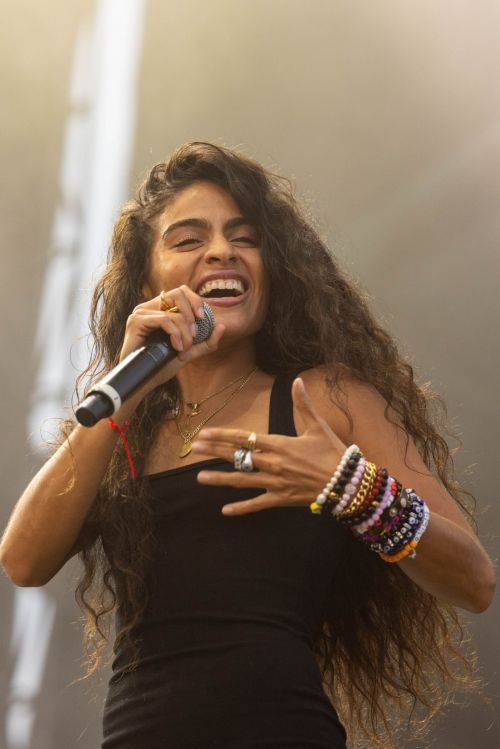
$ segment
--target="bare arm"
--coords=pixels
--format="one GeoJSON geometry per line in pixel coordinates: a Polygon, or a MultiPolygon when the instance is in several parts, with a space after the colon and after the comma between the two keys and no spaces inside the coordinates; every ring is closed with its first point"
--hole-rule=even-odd
{"type": "MultiPolygon", "coordinates": [[[[22,495],[15,507],[0,544],[0,559],[5,570],[14,583],[21,586],[37,586],[45,584],[54,576],[72,554],[80,532],[92,505],[116,444],[117,433],[103,420],[90,430],[78,425],[60,447],[34,477],[22,495]]],[[[133,411],[133,404],[129,402],[114,418],[120,426],[133,411]]]]}
{"type": "MultiPolygon", "coordinates": [[[[117,434],[104,419],[90,429],[78,425],[32,480],[16,505],[0,543],[0,562],[13,582],[21,586],[39,586],[49,581],[78,549],[78,538],[94,502],[117,441],[117,434]]],[[[217,324],[208,341],[192,346],[194,316],[203,317],[197,311],[201,305],[201,299],[186,286],[175,290],[176,301],[182,312],[176,315],[160,311],[159,296],[136,308],[128,320],[121,358],[142,345],[151,331],[161,328],[170,334],[172,345],[181,353],[129,400],[122,407],[114,416],[115,423],[122,425],[131,416],[140,401],[150,390],[175,376],[185,363],[216,349],[225,327],[217,324]]]]}
{"type": "MultiPolygon", "coordinates": [[[[278,506],[308,506],[327,483],[347,445],[357,444],[369,460],[385,468],[405,486],[414,489],[430,508],[429,526],[418,546],[416,559],[398,562],[405,573],[424,589],[444,601],[474,612],[481,612],[490,605],[495,587],[495,576],[492,563],[455,501],[438,479],[429,472],[412,441],[407,439],[402,429],[388,420],[385,414],[386,401],[371,387],[354,381],[345,383],[348,408],[352,418],[352,426],[339,404],[331,403],[321,370],[311,370],[302,374],[308,393],[301,394],[300,380],[293,384],[294,415],[299,437],[287,437],[279,435],[257,435],[258,452],[254,452],[253,461],[258,473],[201,471],[197,478],[201,483],[263,488],[267,491],[256,498],[227,505],[221,509],[225,515],[234,516],[278,506]]],[[[211,428],[200,431],[192,450],[207,456],[221,457],[231,461],[235,448],[245,445],[248,435],[240,430],[211,428]]]]}
{"type": "Polygon", "coordinates": [[[493,566],[488,556],[458,505],[439,480],[427,469],[412,440],[408,440],[403,430],[387,419],[385,412],[386,402],[372,387],[351,381],[348,386],[348,407],[353,419],[352,429],[338,413],[334,421],[342,424],[343,442],[358,444],[369,459],[378,465],[385,466],[404,486],[413,488],[430,508],[430,523],[419,544],[416,559],[403,559],[398,564],[412,580],[439,599],[474,612],[481,612],[490,605],[495,587],[495,576],[493,566]]]}

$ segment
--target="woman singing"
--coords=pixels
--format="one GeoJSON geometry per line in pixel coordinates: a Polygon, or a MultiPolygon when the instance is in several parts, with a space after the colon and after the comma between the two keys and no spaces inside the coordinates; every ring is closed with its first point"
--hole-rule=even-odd
{"type": "Polygon", "coordinates": [[[192,143],[179,148],[168,161],[154,167],[133,201],[124,206],[115,228],[108,265],[95,290],[92,308],[93,357],[84,375],[87,389],[156,332],[166,332],[178,356],[131,396],[112,417],[90,428],[65,422],[60,447],[32,481],[17,504],[1,543],[2,564],[16,585],[44,585],[77,552],[85,568],[76,595],[87,616],[86,639],[94,649],[90,670],[97,666],[107,639],[108,614],[115,619],[114,662],[104,713],[103,749],[342,749],[362,735],[371,747],[392,745],[399,727],[408,736],[414,719],[437,712],[452,688],[471,686],[474,676],[459,648],[460,631],[454,607],[480,613],[490,605],[494,588],[494,568],[460,508],[464,493],[452,478],[449,449],[431,417],[431,393],[420,388],[389,335],[379,326],[298,207],[287,183],[236,152],[206,143],[192,143]],[[217,323],[206,342],[192,344],[205,302],[212,308],[217,323]]]}

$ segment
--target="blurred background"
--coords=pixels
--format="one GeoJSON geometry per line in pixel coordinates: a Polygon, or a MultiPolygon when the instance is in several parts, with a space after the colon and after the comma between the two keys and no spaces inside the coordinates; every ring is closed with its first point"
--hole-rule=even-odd
{"type": "MultiPolygon", "coordinates": [[[[462,435],[463,447],[455,459],[459,475],[477,496],[480,536],[494,559],[497,555],[500,521],[497,493],[500,239],[500,0],[431,0],[209,0],[22,0],[3,4],[0,53],[2,189],[0,231],[2,259],[2,427],[0,523],[3,528],[20,493],[43,459],[40,442],[55,432],[55,422],[70,401],[73,381],[86,356],[85,335],[89,290],[105,257],[114,215],[149,167],[188,140],[208,140],[240,149],[293,180],[322,232],[351,276],[370,292],[373,305],[415,366],[422,381],[429,380],[448,402],[450,422],[462,435]]],[[[18,589],[1,576],[0,643],[0,748],[12,749],[97,749],[106,678],[80,684],[81,635],[72,591],[78,565],[68,566],[45,587],[18,589]]],[[[432,731],[432,744],[442,749],[496,749],[500,745],[498,607],[497,601],[483,616],[467,616],[477,643],[489,706],[477,695],[465,705],[454,705],[432,731]]]]}

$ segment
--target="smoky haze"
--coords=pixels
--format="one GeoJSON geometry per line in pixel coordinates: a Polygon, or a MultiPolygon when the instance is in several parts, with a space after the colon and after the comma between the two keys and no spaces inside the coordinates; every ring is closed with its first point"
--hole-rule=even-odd
{"type": "MultiPolygon", "coordinates": [[[[344,268],[371,294],[372,305],[414,365],[421,381],[429,381],[447,400],[450,422],[464,442],[456,458],[458,475],[478,498],[478,531],[491,556],[496,559],[500,524],[497,492],[500,252],[500,133],[498,83],[500,76],[500,1],[430,0],[414,3],[391,0],[169,0],[129,0],[127,12],[135,13],[126,29],[117,0],[26,0],[21,4],[3,4],[0,72],[2,137],[0,144],[3,184],[0,229],[3,268],[2,315],[3,491],[0,506],[2,528],[18,496],[43,458],[36,449],[40,428],[51,434],[84,354],[77,341],[85,331],[83,310],[93,272],[105,256],[108,231],[118,207],[149,168],[186,140],[208,140],[240,149],[293,181],[344,268]],[[96,92],[104,79],[116,83],[98,99],[96,92]],[[54,357],[44,361],[42,343],[50,344],[54,357]],[[110,50],[125,48],[122,64],[110,50]]],[[[42,589],[25,595],[1,577],[2,721],[0,744],[8,749],[96,749],[106,681],[79,684],[81,644],[72,589],[78,566],[74,562],[42,589]],[[23,651],[29,618],[41,622],[31,641],[40,647],[23,651]]],[[[440,749],[497,749],[500,730],[494,719],[499,707],[498,602],[486,614],[468,619],[477,642],[490,708],[477,696],[466,706],[452,706],[431,734],[440,749]]]]}

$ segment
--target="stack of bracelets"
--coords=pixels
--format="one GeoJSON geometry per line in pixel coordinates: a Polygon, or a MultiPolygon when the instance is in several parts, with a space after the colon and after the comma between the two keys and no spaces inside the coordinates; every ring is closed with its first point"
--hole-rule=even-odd
{"type": "Polygon", "coordinates": [[[387,469],[378,467],[367,461],[357,445],[351,445],[344,453],[334,474],[323,490],[309,507],[314,514],[330,514],[340,523],[350,528],[358,539],[379,555],[385,562],[397,562],[407,557],[415,558],[415,549],[429,522],[429,509],[413,490],[403,488],[400,483],[389,475],[387,469]]]}

